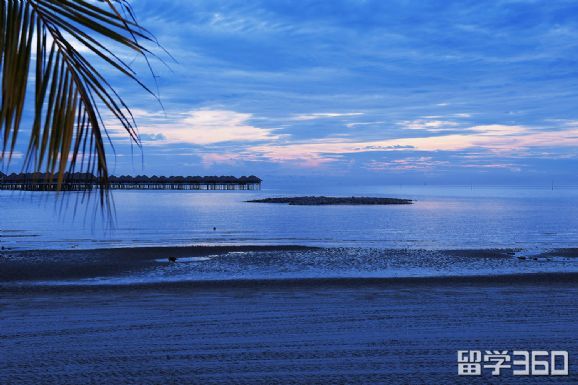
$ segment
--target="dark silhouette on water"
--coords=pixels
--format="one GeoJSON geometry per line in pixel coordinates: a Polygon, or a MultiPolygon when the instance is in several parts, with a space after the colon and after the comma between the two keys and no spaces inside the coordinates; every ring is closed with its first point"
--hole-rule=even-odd
{"type": "MultiPolygon", "coordinates": [[[[237,177],[231,176],[176,176],[164,177],[140,175],[136,176],[124,175],[120,176],[110,176],[108,180],[110,189],[117,190],[129,189],[133,190],[260,190],[262,180],[254,175],[237,177]]],[[[83,191],[95,189],[101,185],[97,177],[89,173],[66,173],[60,185],[57,176],[44,173],[24,173],[7,175],[0,172],[0,190],[49,191],[63,190],[68,191],[83,191]]]]}
{"type": "Polygon", "coordinates": [[[177,258],[173,256],[169,256],[171,257],[168,257],[168,261],[171,262],[176,262],[177,260],[177,258]]]}
{"type": "Polygon", "coordinates": [[[410,204],[414,202],[409,199],[388,198],[370,197],[336,197],[314,196],[303,196],[301,197],[285,197],[260,199],[246,201],[253,203],[280,203],[292,205],[387,205],[410,204]]]}

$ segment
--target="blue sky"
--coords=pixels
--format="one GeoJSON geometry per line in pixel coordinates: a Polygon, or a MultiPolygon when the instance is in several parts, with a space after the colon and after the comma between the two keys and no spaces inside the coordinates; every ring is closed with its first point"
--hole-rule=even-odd
{"type": "MultiPolygon", "coordinates": [[[[143,140],[144,166],[139,155],[132,155],[126,137],[110,123],[118,157],[112,160],[114,173],[151,174],[256,174],[264,177],[281,176],[353,178],[386,183],[484,183],[577,184],[578,114],[578,5],[575,1],[427,1],[335,0],[329,1],[249,0],[237,1],[201,0],[140,0],[133,3],[138,18],[176,59],[168,69],[161,63],[155,63],[164,111],[152,98],[112,73],[111,80],[133,107],[143,140]]],[[[135,65],[146,75],[142,62],[135,65]]]]}

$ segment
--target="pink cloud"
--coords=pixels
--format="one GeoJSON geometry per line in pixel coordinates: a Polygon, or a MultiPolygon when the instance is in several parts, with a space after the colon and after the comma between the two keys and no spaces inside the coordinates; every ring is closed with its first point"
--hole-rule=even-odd
{"type": "Polygon", "coordinates": [[[365,141],[353,141],[340,138],[321,139],[305,143],[268,144],[249,147],[249,151],[262,155],[270,160],[279,162],[323,158],[323,157],[355,153],[393,151],[460,151],[477,148],[483,149],[497,155],[509,155],[516,152],[528,151],[533,148],[550,147],[578,147],[578,129],[574,129],[555,131],[543,131],[522,126],[500,125],[487,125],[483,126],[475,126],[464,129],[464,133],[434,136],[365,141]]]}

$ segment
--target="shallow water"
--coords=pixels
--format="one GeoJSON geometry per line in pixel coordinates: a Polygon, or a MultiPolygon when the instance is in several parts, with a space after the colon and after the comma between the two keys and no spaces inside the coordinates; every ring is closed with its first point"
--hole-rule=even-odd
{"type": "Polygon", "coordinates": [[[58,201],[53,193],[0,192],[0,242],[3,247],[22,249],[57,249],[163,245],[294,244],[298,245],[430,249],[473,248],[517,248],[544,249],[576,246],[578,237],[578,188],[539,188],[399,186],[358,186],[354,188],[328,189],[265,189],[255,192],[115,191],[116,223],[112,230],[100,216],[91,212],[86,215],[81,210],[74,216],[58,209],[58,201]],[[272,196],[315,195],[321,194],[340,196],[378,196],[416,199],[415,204],[395,206],[293,206],[273,204],[246,203],[245,200],[272,196]]]}
{"type": "MultiPolygon", "coordinates": [[[[232,282],[329,279],[333,280],[368,279],[376,279],[395,280],[409,278],[443,278],[560,273],[578,273],[578,258],[555,255],[527,257],[526,251],[514,252],[493,253],[481,250],[473,252],[467,251],[391,250],[364,248],[323,248],[321,249],[255,251],[235,251],[203,256],[181,257],[175,263],[168,261],[167,257],[154,259],[156,263],[145,267],[118,271],[117,273],[105,276],[89,276],[85,278],[41,280],[24,282],[13,282],[18,286],[25,284],[48,286],[82,286],[151,284],[175,282],[205,282],[209,281],[232,282]]],[[[159,251],[159,257],[163,254],[170,255],[170,251],[165,252],[159,251]]]]}

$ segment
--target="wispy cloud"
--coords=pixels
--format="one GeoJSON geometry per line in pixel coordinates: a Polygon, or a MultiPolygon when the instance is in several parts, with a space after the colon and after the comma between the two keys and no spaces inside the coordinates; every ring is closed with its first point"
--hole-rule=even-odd
{"type": "Polygon", "coordinates": [[[205,166],[220,165],[226,164],[227,165],[233,165],[239,162],[243,161],[252,161],[256,160],[254,156],[250,154],[244,153],[206,153],[201,155],[202,162],[205,166]]]}
{"type": "Polygon", "coordinates": [[[335,112],[327,112],[325,113],[315,113],[298,115],[293,118],[293,120],[299,120],[303,121],[308,120],[312,120],[328,118],[335,118],[346,117],[359,116],[364,114],[360,112],[337,113],[335,112]]]}
{"type": "Polygon", "coordinates": [[[367,163],[365,167],[370,170],[375,171],[402,171],[418,170],[423,171],[450,165],[449,161],[436,160],[432,157],[421,156],[423,157],[409,157],[387,161],[379,161],[373,160],[367,163]]]}
{"type": "Polygon", "coordinates": [[[451,130],[455,130],[455,128],[459,126],[459,123],[451,121],[438,120],[422,119],[416,119],[418,120],[404,121],[397,123],[402,129],[411,130],[424,130],[432,132],[439,132],[451,130]]]}
{"type": "Polygon", "coordinates": [[[526,151],[533,148],[555,147],[578,147],[578,129],[572,129],[560,131],[551,131],[521,126],[495,125],[487,125],[483,126],[474,126],[465,128],[464,133],[457,134],[364,141],[353,141],[336,138],[312,141],[307,143],[292,143],[284,145],[276,145],[268,144],[250,147],[250,150],[263,155],[274,161],[287,161],[303,159],[322,159],[326,156],[371,152],[402,151],[416,151],[431,152],[448,151],[453,152],[474,149],[483,149],[487,156],[503,155],[526,151]]]}
{"type": "Polygon", "coordinates": [[[276,129],[253,126],[250,122],[254,115],[248,113],[241,113],[229,110],[217,109],[200,109],[182,113],[172,114],[165,116],[161,113],[153,113],[142,110],[135,111],[135,118],[141,122],[139,128],[142,141],[146,145],[188,144],[197,145],[207,145],[231,142],[243,142],[247,143],[265,141],[272,142],[284,136],[276,133],[276,129]]]}

